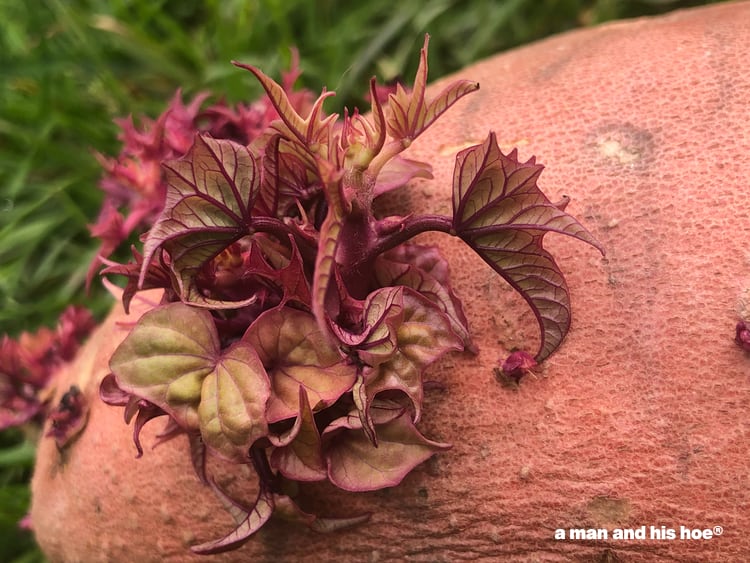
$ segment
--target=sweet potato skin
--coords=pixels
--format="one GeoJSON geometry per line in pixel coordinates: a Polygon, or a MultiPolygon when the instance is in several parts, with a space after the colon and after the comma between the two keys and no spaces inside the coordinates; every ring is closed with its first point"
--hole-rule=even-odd
{"type": "MultiPolygon", "coordinates": [[[[750,555],[750,471],[747,464],[750,423],[750,357],[733,342],[735,322],[748,311],[750,296],[750,200],[747,189],[750,166],[750,63],[746,54],[750,29],[750,2],[729,3],[569,33],[495,57],[461,71],[460,77],[479,81],[482,89],[456,105],[411,147],[409,157],[432,162],[435,176],[391,197],[388,205],[449,214],[452,171],[456,150],[483,141],[491,128],[507,150],[517,145],[522,159],[534,155],[547,166],[540,185],[552,200],[571,195],[569,210],[591,230],[608,251],[605,258],[575,240],[549,235],[545,241],[568,277],[575,319],[567,341],[537,372],[514,391],[496,382],[492,369],[514,346],[534,350],[537,336],[534,318],[521,299],[465,246],[446,235],[425,236],[420,242],[438,244],[450,262],[455,290],[463,298],[480,353],[451,356],[431,368],[427,377],[442,382],[445,390],[428,392],[422,429],[431,438],[455,445],[415,471],[396,489],[353,495],[318,486],[304,488],[302,507],[330,516],[373,512],[370,524],[328,536],[274,521],[238,551],[214,557],[191,556],[188,546],[225,534],[233,526],[209,491],[194,478],[183,437],[150,449],[159,422],[145,427],[146,454],[138,460],[120,409],[101,404],[96,397],[98,382],[107,372],[107,359],[127,331],[117,325],[119,310],[92,337],[78,359],[59,374],[58,396],[75,382],[88,392],[92,403],[88,428],[61,454],[50,439],[41,441],[33,488],[32,518],[38,540],[52,562],[122,561],[490,561],[742,561],[750,555]],[[554,540],[556,528],[637,528],[643,525],[675,529],[723,527],[723,534],[708,540],[554,540]]],[[[250,473],[245,468],[223,468],[221,482],[236,486],[250,473]]],[[[133,320],[150,305],[140,300],[133,320]]]]}

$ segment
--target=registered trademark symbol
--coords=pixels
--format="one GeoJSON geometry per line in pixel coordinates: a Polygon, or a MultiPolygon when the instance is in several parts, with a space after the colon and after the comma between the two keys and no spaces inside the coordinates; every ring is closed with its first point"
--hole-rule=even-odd
{"type": "Polygon", "coordinates": [[[718,536],[723,534],[723,527],[721,526],[715,526],[713,529],[714,535],[716,535],[718,536]]]}

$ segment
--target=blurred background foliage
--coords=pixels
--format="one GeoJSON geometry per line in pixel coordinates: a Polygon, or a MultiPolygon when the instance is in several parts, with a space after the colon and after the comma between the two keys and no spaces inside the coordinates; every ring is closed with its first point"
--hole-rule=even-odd
{"type": "MultiPolygon", "coordinates": [[[[364,104],[362,98],[372,74],[384,82],[414,75],[424,32],[430,32],[430,79],[435,79],[484,57],[561,31],[614,19],[656,14],[711,2],[671,0],[417,0],[355,2],[339,0],[63,0],[0,0],[0,333],[15,335],[43,324],[51,326],[68,303],[83,303],[101,317],[111,303],[97,283],[88,296],[83,289],[85,273],[97,247],[86,227],[96,218],[102,196],[96,186],[101,171],[94,152],[115,156],[119,149],[113,118],[127,115],[156,117],[179,87],[187,98],[201,91],[211,91],[231,102],[250,101],[261,93],[249,74],[230,65],[231,59],[258,65],[275,78],[290,65],[290,46],[299,48],[303,73],[299,84],[317,92],[325,85],[339,94],[325,105],[329,112],[364,104]]],[[[0,433],[0,561],[27,562],[42,560],[29,533],[18,530],[16,523],[28,508],[28,478],[33,464],[33,444],[20,432],[0,433]]]]}

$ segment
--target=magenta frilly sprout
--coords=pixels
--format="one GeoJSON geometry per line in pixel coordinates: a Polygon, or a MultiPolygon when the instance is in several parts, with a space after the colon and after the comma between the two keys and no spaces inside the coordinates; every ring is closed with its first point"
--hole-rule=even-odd
{"type": "Polygon", "coordinates": [[[736,330],[735,341],[741,348],[747,352],[750,352],[750,326],[744,321],[739,321],[736,326],[736,330]]]}
{"type": "Polygon", "coordinates": [[[24,332],[16,340],[4,334],[0,340],[0,430],[23,425],[29,422],[41,423],[50,407],[44,392],[59,366],[73,359],[80,345],[94,327],[94,320],[89,311],[77,306],[70,306],[61,315],[56,329],[42,328],[33,333],[24,332]]]}

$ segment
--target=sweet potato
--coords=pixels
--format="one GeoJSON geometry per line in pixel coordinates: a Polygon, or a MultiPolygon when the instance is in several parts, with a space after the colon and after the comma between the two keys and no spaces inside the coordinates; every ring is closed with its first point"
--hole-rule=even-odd
{"type": "MultiPolygon", "coordinates": [[[[324,486],[304,487],[301,505],[322,514],[373,514],[370,523],[325,536],[282,521],[273,521],[236,552],[201,558],[206,561],[449,561],[473,560],[558,561],[742,561],[750,555],[750,472],[747,468],[750,401],[750,356],[734,343],[736,322],[750,317],[750,199],[746,194],[750,167],[750,62],[747,51],[750,28],[750,2],[731,3],[564,34],[490,59],[464,70],[459,76],[480,81],[481,91],[460,102],[412,147],[409,156],[433,163],[435,178],[389,199],[393,207],[448,212],[453,161],[457,149],[480,142],[494,129],[503,148],[518,147],[522,160],[534,155],[547,166],[540,183],[550,197],[571,196],[570,210],[606,247],[606,257],[571,239],[547,237],[569,281],[575,315],[571,332],[561,348],[515,388],[500,384],[494,375],[499,360],[515,347],[533,348],[537,327],[524,302],[460,242],[440,234],[421,239],[438,245],[451,264],[455,290],[463,299],[480,354],[452,355],[431,367],[427,376],[442,385],[427,396],[422,427],[431,438],[454,444],[409,475],[399,487],[374,493],[347,494],[324,486]],[[570,539],[570,530],[606,530],[608,539],[570,539]],[[646,539],[614,539],[615,529],[643,530],[646,539]],[[680,539],[685,530],[701,530],[702,539],[680,539]]],[[[136,460],[130,428],[123,423],[121,410],[100,403],[97,382],[108,372],[108,358],[126,331],[116,325],[124,316],[118,307],[77,358],[58,378],[58,398],[74,381],[88,393],[91,405],[88,425],[80,437],[60,454],[52,440],[42,440],[33,485],[32,518],[37,539],[52,561],[199,561],[188,546],[224,535],[232,524],[209,489],[197,482],[183,437],[150,449],[160,425],[146,426],[143,457],[136,460]]],[[[229,467],[221,480],[227,486],[242,483],[243,468],[229,467]]],[[[149,306],[140,300],[131,321],[149,306]]]]}

